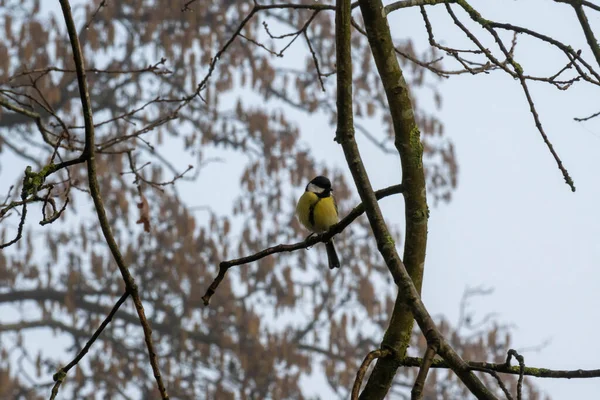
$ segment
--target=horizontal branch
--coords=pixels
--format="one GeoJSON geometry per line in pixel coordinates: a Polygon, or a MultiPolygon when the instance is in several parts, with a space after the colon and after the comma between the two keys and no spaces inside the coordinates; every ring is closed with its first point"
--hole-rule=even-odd
{"type": "MultiPolygon", "coordinates": [[[[334,5],[322,4],[315,2],[312,4],[284,3],[274,4],[260,5],[255,2],[254,8],[258,10],[286,9],[307,10],[319,10],[317,11],[326,10],[335,11],[336,7],[334,5]]],[[[197,0],[190,0],[186,3],[185,3],[181,11],[193,11],[188,7],[197,0]]],[[[358,1],[354,1],[351,6],[352,9],[358,7],[358,1]]]]}
{"type": "Polygon", "coordinates": [[[457,0],[403,0],[399,1],[389,4],[384,7],[385,13],[388,14],[399,9],[407,8],[411,7],[420,6],[441,4],[448,3],[455,3],[457,0]]]}
{"type": "MultiPolygon", "coordinates": [[[[600,369],[588,370],[576,369],[578,370],[556,370],[544,368],[530,367],[525,367],[522,375],[540,378],[573,379],[600,378],[600,369]]],[[[504,363],[500,364],[494,363],[471,361],[465,360],[468,366],[471,370],[484,372],[493,371],[500,373],[515,375],[520,375],[520,366],[510,366],[504,363]]],[[[346,354],[339,354],[330,350],[307,344],[299,344],[298,349],[320,354],[334,360],[342,362],[346,362],[347,358],[346,354]]],[[[422,358],[418,357],[406,357],[397,361],[400,366],[409,367],[421,367],[422,363],[422,358]]],[[[435,357],[430,368],[449,369],[449,365],[443,360],[435,357]]]]}
{"type": "MultiPolygon", "coordinates": [[[[93,302],[85,299],[86,296],[96,296],[101,295],[112,296],[117,294],[111,292],[101,293],[94,291],[90,291],[76,290],[70,294],[68,292],[47,288],[38,288],[29,290],[17,290],[0,294],[0,304],[17,302],[34,301],[41,304],[47,301],[51,301],[61,305],[65,305],[65,299],[70,295],[74,296],[74,306],[78,309],[84,310],[87,313],[106,315],[111,311],[111,306],[105,305],[97,302],[93,302]]],[[[12,331],[20,329],[27,329],[42,328],[46,326],[55,327],[45,320],[40,321],[26,321],[15,324],[4,324],[0,323],[0,333],[8,331],[12,331]]],[[[128,324],[137,326],[139,323],[139,316],[120,309],[113,315],[117,319],[128,324]]],[[[207,344],[215,343],[215,337],[197,330],[193,331],[186,331],[187,336],[196,341],[207,344]]],[[[156,320],[153,321],[153,330],[163,335],[169,335],[173,334],[174,330],[173,326],[167,322],[156,320]]],[[[69,330],[60,326],[56,327],[67,331],[69,330]]]]}
{"type": "MultiPolygon", "coordinates": [[[[566,379],[585,378],[600,378],[600,369],[590,370],[584,370],[580,369],[574,370],[554,370],[545,368],[525,367],[523,371],[523,375],[541,378],[562,378],[566,379]]],[[[475,371],[493,371],[501,373],[516,375],[520,375],[520,366],[511,366],[504,363],[501,364],[484,362],[466,361],[469,367],[475,371]]],[[[407,357],[400,361],[400,365],[408,367],[420,367],[422,363],[422,358],[414,357],[407,357]]],[[[448,364],[443,360],[439,359],[434,359],[430,368],[450,368],[448,364]]]]}
{"type": "MultiPolygon", "coordinates": [[[[360,202],[349,214],[323,234],[310,236],[304,241],[293,244],[281,244],[276,246],[270,247],[252,255],[228,261],[221,262],[219,266],[219,271],[217,276],[207,290],[205,295],[202,298],[205,305],[209,305],[210,299],[224,278],[229,268],[235,266],[254,262],[273,254],[285,252],[290,252],[310,247],[320,242],[326,242],[335,235],[341,232],[357,218],[365,212],[365,206],[360,202]]],[[[374,192],[377,200],[379,200],[390,195],[403,193],[403,185],[394,185],[374,192]]]]}

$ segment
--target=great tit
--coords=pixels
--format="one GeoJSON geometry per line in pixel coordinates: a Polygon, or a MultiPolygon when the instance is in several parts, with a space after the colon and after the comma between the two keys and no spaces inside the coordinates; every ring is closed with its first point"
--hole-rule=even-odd
{"type": "MultiPolygon", "coordinates": [[[[309,230],[314,233],[322,233],[338,222],[338,214],[337,205],[332,194],[332,189],[330,180],[323,176],[317,176],[308,183],[303,194],[298,201],[296,209],[296,214],[301,223],[309,230]]],[[[331,238],[326,244],[329,267],[331,269],[340,267],[340,263],[331,238]]]]}

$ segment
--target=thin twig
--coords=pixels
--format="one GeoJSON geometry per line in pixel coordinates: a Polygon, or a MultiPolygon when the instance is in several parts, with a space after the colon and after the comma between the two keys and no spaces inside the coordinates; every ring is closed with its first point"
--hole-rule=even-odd
{"type": "Polygon", "coordinates": [[[84,25],[83,30],[84,30],[88,29],[91,24],[101,9],[106,6],[106,4],[107,0],[102,0],[96,9],[92,14],[88,22],[84,25]]]}
{"type": "Polygon", "coordinates": [[[522,389],[524,377],[524,373],[525,367],[524,358],[522,355],[518,354],[516,350],[510,349],[507,354],[507,358],[505,364],[508,367],[510,367],[510,362],[513,355],[517,359],[519,366],[519,376],[517,386],[517,400],[522,400],[522,389]]]}
{"type": "Polygon", "coordinates": [[[317,76],[321,86],[323,92],[326,92],[325,87],[322,78],[323,74],[321,73],[317,56],[312,46],[309,38],[306,31],[303,32],[303,33],[310,52],[312,56],[315,67],[317,72],[317,76]]]}
{"type": "Polygon", "coordinates": [[[575,121],[581,122],[589,120],[594,118],[598,116],[600,116],[600,111],[586,117],[584,117],[574,118],[575,121]]]}
{"type": "MultiPolygon", "coordinates": [[[[504,54],[508,62],[513,68],[515,73],[518,78],[528,103],[537,129],[550,152],[563,176],[564,180],[574,193],[576,189],[574,183],[567,170],[563,165],[562,161],[556,152],[543,127],[538,113],[523,72],[523,68],[513,58],[510,52],[505,46],[498,34],[493,28],[508,24],[499,24],[486,20],[464,0],[457,0],[457,3],[468,13],[471,18],[489,32],[494,38],[500,49],[504,54]]],[[[446,4],[447,8],[451,14],[450,4],[446,4]]],[[[486,54],[489,58],[491,53],[487,50],[486,54]]],[[[494,58],[493,63],[499,63],[494,58]]]]}
{"type": "Polygon", "coordinates": [[[586,0],[553,0],[556,2],[560,3],[564,3],[573,5],[576,4],[580,4],[600,12],[600,5],[595,4],[590,2],[586,0]]]}
{"type": "Polygon", "coordinates": [[[497,372],[492,370],[485,370],[483,371],[487,373],[490,375],[495,378],[499,386],[505,395],[507,399],[508,400],[515,400],[497,372]]]}
{"type": "Polygon", "coordinates": [[[351,394],[351,400],[357,400],[359,395],[360,390],[365,375],[370,365],[375,359],[380,358],[386,357],[392,354],[390,350],[384,349],[377,349],[367,354],[358,370],[353,386],[351,394]]]}
{"type": "MultiPolygon", "coordinates": [[[[0,244],[0,249],[8,247],[17,242],[21,239],[25,221],[27,213],[27,194],[28,196],[26,181],[28,179],[27,170],[23,182],[23,186],[21,192],[21,199],[22,209],[16,237],[12,240],[6,243],[0,244]]],[[[10,204],[8,209],[12,208],[10,204]]]]}
{"type": "Polygon", "coordinates": [[[110,322],[120,307],[125,301],[130,294],[126,291],[118,300],[113,307],[110,312],[85,345],[77,355],[71,362],[54,374],[53,379],[56,383],[52,389],[50,400],[54,400],[58,392],[59,388],[65,379],[68,372],[71,368],[78,364],[87,353],[93,344],[95,342],[102,332],[110,322]]]}
{"type": "Polygon", "coordinates": [[[425,382],[430,368],[434,358],[438,350],[439,346],[439,341],[434,340],[429,343],[424,355],[422,361],[420,368],[411,392],[411,400],[421,400],[423,396],[423,391],[425,386],[425,382]]]}

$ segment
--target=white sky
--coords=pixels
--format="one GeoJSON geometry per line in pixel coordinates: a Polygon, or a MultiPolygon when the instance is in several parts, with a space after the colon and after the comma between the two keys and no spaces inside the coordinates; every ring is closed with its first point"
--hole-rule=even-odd
{"type": "MultiPolygon", "coordinates": [[[[578,191],[572,194],[535,127],[518,82],[499,73],[487,75],[454,77],[442,83],[443,107],[438,115],[445,124],[445,132],[454,141],[459,163],[459,184],[451,202],[431,209],[429,242],[423,296],[431,315],[445,314],[451,321],[456,321],[459,302],[465,288],[481,285],[494,288],[495,292],[474,306],[479,315],[497,311],[500,321],[514,324],[514,348],[526,348],[550,341],[540,352],[524,352],[526,365],[559,369],[600,369],[596,355],[600,353],[598,308],[600,301],[598,262],[600,258],[600,211],[597,203],[600,198],[600,121],[580,124],[571,119],[575,116],[584,116],[600,110],[598,89],[579,84],[564,93],[545,85],[532,85],[531,90],[547,133],[575,182],[578,191]]],[[[584,48],[583,35],[571,7],[546,0],[528,0],[514,1],[480,0],[471,2],[486,18],[534,27],[584,48]]],[[[315,158],[341,167],[345,165],[341,148],[332,141],[334,130],[324,118],[303,118],[303,138],[311,144],[315,158]]],[[[537,380],[536,384],[557,400],[598,398],[600,379],[582,380],[537,380]]],[[[370,143],[357,136],[375,188],[398,183],[400,178],[378,172],[400,169],[396,155],[383,157],[370,143]]],[[[527,72],[559,70],[563,65],[562,58],[524,41],[515,54],[527,72]]],[[[393,13],[389,21],[397,38],[412,36],[419,44],[425,45],[425,32],[419,13],[415,11],[393,13]]],[[[438,39],[447,45],[465,46],[462,36],[444,16],[443,6],[436,6],[430,15],[438,39]]],[[[402,201],[397,197],[382,201],[384,214],[392,222],[401,223],[402,201]]],[[[589,11],[588,16],[600,37],[600,18],[589,11]]],[[[219,181],[229,173],[221,165],[216,165],[220,172],[219,181]]]]}
{"type": "MultiPolygon", "coordinates": [[[[445,132],[454,142],[459,164],[459,184],[449,204],[431,208],[423,299],[432,315],[445,314],[451,322],[458,320],[458,305],[465,288],[477,286],[493,287],[496,291],[473,306],[479,316],[495,311],[500,322],[514,324],[513,348],[523,349],[549,342],[541,351],[524,352],[526,365],[558,369],[600,369],[596,355],[600,353],[597,337],[600,323],[596,315],[600,301],[598,286],[600,279],[600,210],[598,204],[600,197],[600,120],[580,124],[572,119],[600,111],[599,88],[579,84],[564,92],[542,84],[529,86],[547,134],[576,184],[577,192],[571,192],[535,127],[527,102],[518,82],[498,72],[487,75],[452,77],[441,84],[443,106],[439,116],[445,125],[445,132]]],[[[531,27],[571,43],[575,49],[586,49],[585,39],[571,7],[545,0],[501,1],[471,1],[484,18],[531,27]]],[[[600,379],[558,380],[530,378],[555,400],[590,399],[599,397],[600,379]]],[[[561,55],[520,37],[516,57],[527,73],[557,71],[564,66],[561,55]]],[[[380,172],[399,167],[396,156],[383,157],[367,140],[361,140],[361,149],[375,188],[397,183],[399,179],[380,172]]],[[[420,14],[416,10],[395,12],[389,19],[395,38],[411,37],[419,44],[425,45],[426,35],[420,14]]],[[[334,128],[309,124],[302,125],[318,159],[330,158],[335,165],[344,166],[343,151],[333,142],[322,139],[322,130],[334,128]]],[[[437,39],[446,45],[466,46],[461,34],[444,15],[444,5],[428,9],[437,39]]],[[[401,223],[402,202],[395,197],[382,200],[384,214],[390,221],[401,223]]],[[[600,36],[600,17],[588,11],[591,24],[600,36]]]]}

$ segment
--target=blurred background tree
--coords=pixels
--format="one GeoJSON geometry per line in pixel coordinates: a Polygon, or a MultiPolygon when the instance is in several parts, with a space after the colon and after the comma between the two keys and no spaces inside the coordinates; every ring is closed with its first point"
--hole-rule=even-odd
{"type": "MultiPolygon", "coordinates": [[[[99,183],[113,231],[137,283],[151,325],[162,373],[171,398],[305,399],[307,386],[316,381],[346,399],[363,356],[378,346],[395,300],[395,286],[371,239],[367,219],[360,218],[336,240],[344,267],[334,272],[327,270],[322,247],[269,258],[231,270],[208,309],[200,300],[221,261],[257,252],[271,245],[298,241],[306,236],[293,215],[296,198],[310,179],[319,173],[331,176],[342,216],[358,203],[341,169],[314,157],[302,134],[303,121],[315,116],[335,122],[335,44],[332,6],[275,8],[252,13],[252,3],[231,1],[193,2],[187,6],[161,1],[74,1],[73,11],[83,49],[96,127],[96,146],[99,183]]],[[[84,148],[84,129],[78,88],[68,37],[57,2],[1,0],[0,19],[5,39],[0,44],[0,166],[6,193],[0,217],[2,244],[16,243],[0,252],[0,398],[47,398],[54,373],[77,353],[125,289],[91,208],[84,164],[77,164],[52,174],[29,203],[24,225],[21,198],[25,166],[40,172],[47,164],[76,159],[84,148]]],[[[157,394],[135,308],[128,302],[120,309],[89,352],[61,386],[59,398],[157,398],[157,394]]],[[[424,147],[424,163],[430,204],[450,201],[459,177],[453,146],[435,115],[443,101],[436,84],[447,75],[492,71],[500,66],[453,57],[464,65],[453,71],[444,69],[439,46],[418,50],[408,36],[396,41],[398,55],[412,91],[424,147]],[[420,107],[422,97],[436,107],[420,107]]],[[[393,151],[393,131],[384,93],[358,19],[352,40],[356,131],[386,154],[393,151]]],[[[482,325],[465,318],[455,324],[440,318],[441,330],[459,352],[469,359],[503,362],[510,344],[509,328],[486,319],[482,325]]],[[[438,371],[431,375],[425,398],[464,398],[468,393],[450,372],[438,371]]],[[[406,398],[418,370],[403,367],[396,378],[390,398],[406,398]]],[[[426,343],[415,332],[409,354],[420,355],[426,343]]],[[[332,126],[322,126],[322,141],[333,141],[332,126]]],[[[540,398],[535,388],[526,381],[527,399],[540,398]]],[[[517,380],[506,381],[513,390],[517,380]]]]}

